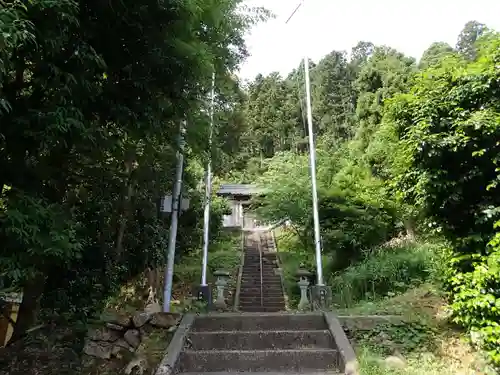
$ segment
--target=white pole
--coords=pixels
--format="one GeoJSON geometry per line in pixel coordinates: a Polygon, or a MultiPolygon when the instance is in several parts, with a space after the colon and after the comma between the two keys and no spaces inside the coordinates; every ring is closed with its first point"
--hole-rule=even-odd
{"type": "Polygon", "coordinates": [[[214,108],[215,86],[215,71],[212,75],[211,101],[210,110],[210,127],[208,144],[209,142],[209,151],[206,174],[205,198],[204,217],[203,248],[202,269],[201,286],[207,286],[207,273],[208,255],[209,235],[210,213],[210,209],[212,186],[212,175],[211,168],[213,127],[214,117],[214,108]]]}
{"type": "Polygon", "coordinates": [[[177,151],[177,155],[176,178],[173,191],[172,200],[172,210],[169,237],[169,242],[167,254],[167,265],[165,273],[164,302],[163,300],[163,312],[170,312],[170,305],[172,289],[174,265],[175,251],[178,222],[178,214],[180,207],[179,200],[182,187],[182,182],[184,155],[183,156],[184,146],[184,136],[185,128],[183,123],[181,123],[179,134],[179,150],[177,151]]]}
{"type": "MultiPolygon", "coordinates": [[[[321,244],[320,228],[319,224],[318,203],[316,175],[316,160],[313,129],[312,118],[311,93],[310,90],[309,63],[309,59],[305,55],[304,60],[305,86],[306,86],[306,104],[309,139],[310,171],[311,175],[312,189],[313,213],[314,225],[315,249],[317,276],[317,286],[323,286],[323,271],[322,267],[321,244]]],[[[293,16],[303,4],[304,0],[301,0],[300,2],[286,22],[287,24],[293,16]]]]}
{"type": "Polygon", "coordinates": [[[316,177],[316,160],[314,138],[312,119],[311,96],[310,88],[309,63],[307,55],[304,59],[304,67],[306,91],[306,98],[307,116],[309,139],[310,170],[311,175],[312,189],[313,213],[316,258],[317,278],[317,285],[322,286],[323,282],[322,257],[321,252],[321,242],[319,221],[317,188],[316,177]]]}

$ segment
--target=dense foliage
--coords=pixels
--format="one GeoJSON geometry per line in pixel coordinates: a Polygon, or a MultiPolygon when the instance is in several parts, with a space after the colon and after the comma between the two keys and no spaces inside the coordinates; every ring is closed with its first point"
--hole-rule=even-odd
{"type": "MultiPolygon", "coordinates": [[[[232,108],[241,104],[238,81],[232,75],[247,54],[243,37],[249,26],[268,14],[261,9],[245,9],[240,0],[154,1],[132,1],[82,2],[75,0],[0,1],[0,235],[2,246],[0,257],[1,292],[23,289],[24,297],[14,335],[18,337],[37,320],[40,305],[61,314],[76,313],[85,316],[100,308],[100,304],[127,278],[163,262],[168,236],[168,218],[159,214],[159,199],[170,191],[173,183],[179,125],[186,122],[187,164],[185,170],[183,196],[191,197],[191,209],[180,216],[179,249],[186,253],[201,246],[201,196],[199,182],[203,177],[203,164],[207,156],[208,108],[212,71],[217,77],[216,115],[219,120],[214,144],[224,143],[224,135],[232,125],[232,108]]],[[[224,204],[216,203],[213,212],[213,235],[217,236],[224,204]]],[[[230,149],[216,153],[218,163],[230,149]]]]}
{"type": "MultiPolygon", "coordinates": [[[[411,238],[417,235],[438,235],[450,245],[448,251],[440,250],[444,264],[440,269],[456,322],[475,332],[492,362],[500,366],[500,295],[498,247],[498,200],[500,120],[500,36],[475,20],[466,24],[454,48],[445,43],[433,43],[418,62],[391,48],[362,41],[352,49],[350,61],[342,51],[333,51],[316,64],[311,63],[313,118],[317,148],[317,166],[321,230],[326,274],[338,278],[339,271],[367,261],[370,251],[401,231],[411,238]]],[[[259,76],[247,87],[247,99],[241,110],[244,120],[237,159],[229,179],[263,184],[270,188],[270,193],[258,202],[260,213],[270,221],[289,217],[305,252],[313,254],[312,216],[307,137],[305,122],[302,64],[286,78],[274,73],[266,77],[259,76]]],[[[388,286],[391,281],[381,279],[388,286]]]]}
{"type": "Polygon", "coordinates": [[[393,99],[390,119],[400,135],[400,157],[405,159],[406,168],[394,176],[406,199],[418,205],[428,218],[432,219],[452,244],[446,283],[451,293],[451,306],[455,314],[455,320],[469,328],[480,332],[485,346],[496,363],[500,363],[500,296],[497,222],[500,203],[498,196],[500,133],[500,34],[492,33],[484,36],[477,45],[477,56],[472,62],[465,62],[446,59],[441,66],[429,69],[420,75],[410,93],[393,99]]]}
{"type": "MultiPolygon", "coordinates": [[[[0,1],[0,262],[1,292],[23,289],[24,297],[15,331],[18,338],[39,318],[40,306],[56,313],[89,316],[126,279],[164,260],[169,218],[158,213],[158,199],[169,192],[173,182],[179,127],[185,123],[187,144],[183,196],[191,197],[191,208],[180,216],[178,257],[201,246],[201,225],[203,164],[210,152],[220,179],[265,184],[271,192],[258,201],[260,215],[271,221],[289,217],[305,254],[313,254],[308,148],[302,63],[285,78],[276,73],[258,76],[243,90],[233,74],[247,53],[242,35],[252,23],[268,16],[264,10],[243,8],[241,0],[79,2],[75,0],[0,1]],[[215,133],[213,150],[207,150],[209,93],[213,71],[216,75],[215,133]]],[[[427,273],[425,253],[415,252],[411,259],[392,250],[373,253],[396,234],[442,236],[450,248],[438,258],[444,261],[442,276],[456,322],[473,332],[493,363],[500,367],[500,237],[499,226],[500,76],[500,36],[474,20],[466,24],[454,48],[443,42],[433,43],[418,62],[389,47],[363,41],[354,46],[349,56],[345,51],[332,51],[317,63],[311,62],[313,120],[315,128],[321,230],[327,280],[351,284],[360,270],[380,277],[375,287],[383,291],[395,287],[390,276],[401,267],[409,284],[413,276],[427,273]],[[390,258],[394,267],[378,270],[377,260],[390,258]]],[[[217,236],[225,204],[215,200],[211,234],[217,236]]],[[[355,293],[364,293],[361,280],[355,293]]]]}

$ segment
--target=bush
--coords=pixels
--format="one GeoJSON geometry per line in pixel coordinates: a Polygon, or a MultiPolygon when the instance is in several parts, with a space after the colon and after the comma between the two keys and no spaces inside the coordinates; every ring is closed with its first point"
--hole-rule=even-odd
{"type": "MultiPolygon", "coordinates": [[[[319,214],[321,221],[322,236],[324,253],[328,255],[329,259],[326,267],[328,272],[335,272],[343,269],[353,262],[362,259],[365,250],[376,247],[388,239],[393,233],[395,222],[394,214],[387,209],[373,206],[366,202],[348,196],[335,190],[324,193],[320,202],[319,214]]],[[[313,223],[311,222],[306,233],[309,233],[309,238],[313,238],[313,223]]]]}
{"type": "Polygon", "coordinates": [[[421,284],[435,275],[435,264],[438,264],[436,255],[438,246],[431,244],[410,243],[406,242],[395,247],[383,246],[374,251],[361,262],[350,266],[342,272],[332,276],[328,283],[333,289],[334,304],[338,307],[351,307],[354,303],[364,300],[385,296],[389,293],[403,292],[410,288],[421,284]]]}
{"type": "Polygon", "coordinates": [[[488,255],[480,257],[472,272],[463,272],[450,275],[450,283],[453,291],[451,302],[455,322],[467,328],[473,333],[474,341],[483,349],[487,351],[489,358],[495,366],[500,367],[500,233],[497,233],[489,245],[491,251],[488,255]]]}

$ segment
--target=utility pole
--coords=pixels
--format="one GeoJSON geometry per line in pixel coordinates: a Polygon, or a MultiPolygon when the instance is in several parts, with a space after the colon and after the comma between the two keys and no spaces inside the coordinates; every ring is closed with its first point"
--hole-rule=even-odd
{"type": "Polygon", "coordinates": [[[214,119],[214,109],[215,87],[215,71],[212,75],[211,102],[210,107],[210,124],[208,144],[209,146],[209,152],[206,173],[205,196],[204,219],[203,246],[202,272],[200,289],[206,289],[207,285],[207,271],[208,257],[209,235],[210,214],[210,210],[212,187],[212,173],[211,169],[212,155],[212,143],[214,119]]]}
{"type": "Polygon", "coordinates": [[[167,253],[167,265],[165,273],[165,282],[164,291],[163,310],[165,312],[170,312],[170,306],[172,290],[175,252],[180,204],[180,197],[182,186],[183,167],[184,159],[184,140],[185,126],[184,122],[181,122],[179,131],[177,156],[176,175],[172,198],[172,210],[169,237],[169,241],[167,253]]]}
{"type": "MultiPolygon", "coordinates": [[[[311,174],[312,191],[313,213],[314,225],[315,247],[316,266],[317,282],[317,286],[321,287],[324,286],[323,277],[321,246],[321,241],[319,221],[317,188],[316,175],[316,160],[312,116],[310,81],[309,70],[309,60],[307,54],[304,57],[304,68],[306,92],[306,104],[309,139],[310,172],[311,174]]],[[[288,23],[293,16],[303,4],[304,0],[302,0],[285,23],[288,23]]]]}

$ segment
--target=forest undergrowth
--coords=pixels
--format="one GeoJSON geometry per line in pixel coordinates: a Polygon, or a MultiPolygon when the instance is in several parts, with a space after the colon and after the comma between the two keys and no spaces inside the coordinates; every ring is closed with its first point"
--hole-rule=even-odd
{"type": "MultiPolygon", "coordinates": [[[[488,365],[483,354],[472,346],[467,332],[452,322],[441,279],[440,256],[444,243],[438,239],[409,239],[404,237],[396,239],[367,252],[363,260],[341,271],[327,275],[327,283],[332,289],[332,304],[330,309],[338,315],[357,354],[362,375],[422,375],[426,374],[461,375],[483,375],[496,373],[488,365]]],[[[285,277],[285,285],[291,308],[295,308],[299,298],[296,271],[313,260],[311,253],[302,251],[300,242],[293,232],[280,230],[277,235],[279,256],[285,277]]]]}

